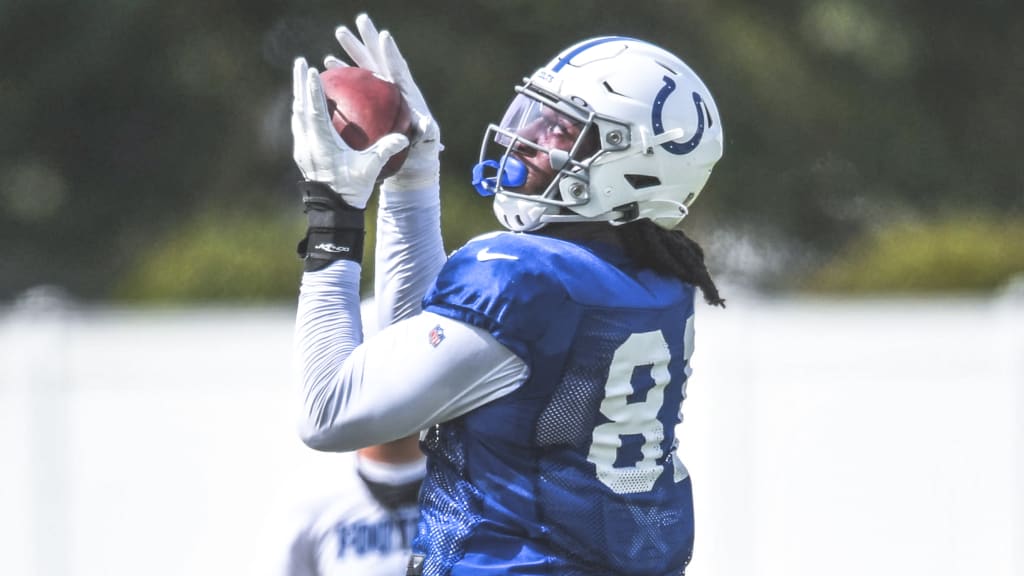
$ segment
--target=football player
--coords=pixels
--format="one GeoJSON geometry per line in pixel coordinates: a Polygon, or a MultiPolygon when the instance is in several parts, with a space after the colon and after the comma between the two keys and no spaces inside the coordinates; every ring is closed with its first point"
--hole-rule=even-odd
{"type": "Polygon", "coordinates": [[[257,552],[252,573],[270,576],[382,576],[404,574],[418,522],[418,493],[425,471],[425,462],[418,446],[418,437],[414,435],[388,443],[363,448],[350,455],[340,455],[346,460],[339,476],[333,479],[333,491],[290,508],[287,514],[275,517],[266,540],[257,552]]]}
{"type": "Polygon", "coordinates": [[[420,497],[421,517],[408,574],[666,575],[683,573],[691,555],[694,530],[690,477],[678,456],[676,435],[693,352],[695,293],[716,306],[724,304],[706,268],[701,248],[677,228],[704,186],[723,149],[722,123],[710,91],[685,62],[656,45],[626,37],[594,37],[568,47],[518,86],[503,119],[487,128],[472,182],[479,193],[493,197],[494,213],[505,230],[476,238],[446,258],[440,235],[439,167],[440,131],[391,36],[362,15],[356,20],[358,35],[342,26],[336,36],[353,63],[398,83],[416,118],[416,136],[388,135],[363,152],[349,149],[332,129],[318,75],[300,58],[295,63],[292,129],[309,229],[300,249],[306,260],[297,310],[296,344],[303,441],[319,450],[348,451],[421,431],[428,462],[420,497]],[[379,333],[362,342],[359,291],[363,212],[383,163],[408,145],[408,158],[398,173],[380,184],[375,260],[379,333]]]}
{"type": "MultiPolygon", "coordinates": [[[[269,519],[265,539],[253,556],[250,575],[283,576],[382,576],[404,574],[419,519],[418,494],[425,472],[425,459],[419,448],[418,433],[390,442],[361,448],[352,454],[343,454],[338,475],[331,477],[331,491],[312,497],[306,495],[269,519]]],[[[372,318],[364,326],[364,337],[371,337],[377,329],[372,318]]],[[[374,302],[365,299],[361,308],[372,313],[374,302]]]]}

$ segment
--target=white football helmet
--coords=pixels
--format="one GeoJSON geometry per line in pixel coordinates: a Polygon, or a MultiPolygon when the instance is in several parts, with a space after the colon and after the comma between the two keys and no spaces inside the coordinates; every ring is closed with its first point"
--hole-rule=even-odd
{"type": "Polygon", "coordinates": [[[715,102],[701,79],[678,57],[652,44],[626,37],[598,37],[571,46],[516,87],[517,94],[499,125],[491,124],[484,136],[479,162],[473,170],[473,184],[482,196],[494,195],[494,212],[504,227],[516,231],[533,231],[551,222],[606,221],[616,225],[647,217],[665,229],[677,226],[699,194],[723,151],[723,131],[715,102]],[[579,136],[569,150],[550,149],[526,138],[521,130],[543,113],[549,115],[553,111],[580,127],[579,136]],[[520,159],[526,149],[549,155],[554,178],[544,192],[524,192],[528,169],[520,159]]]}

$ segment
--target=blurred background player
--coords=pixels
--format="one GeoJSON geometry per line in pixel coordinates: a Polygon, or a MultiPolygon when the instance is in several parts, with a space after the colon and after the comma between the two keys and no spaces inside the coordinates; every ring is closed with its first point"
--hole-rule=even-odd
{"type": "Polygon", "coordinates": [[[440,131],[393,40],[363,16],[357,18],[358,36],[342,26],[336,35],[352,62],[399,84],[419,127],[413,139],[393,133],[362,152],[349,149],[332,129],[317,72],[299,58],[295,64],[293,117],[294,157],[306,180],[300,184],[310,224],[298,312],[296,337],[306,444],[321,450],[347,451],[429,429],[423,444],[429,460],[421,496],[421,519],[408,574],[614,574],[663,575],[683,573],[692,552],[694,529],[690,475],[678,457],[676,436],[693,350],[695,294],[699,288],[708,303],[723,305],[698,245],[677,229],[722,154],[722,125],[712,96],[697,75],[673,54],[646,42],[622,37],[593,38],[570,46],[520,85],[503,119],[488,128],[472,183],[482,195],[494,195],[494,212],[508,232],[482,235],[446,258],[440,235],[439,167],[440,131]],[[359,289],[363,212],[383,163],[408,145],[409,157],[399,172],[381,183],[377,226],[375,294],[382,331],[363,342],[360,328],[359,289]]]}
{"type": "Polygon", "coordinates": [[[287,519],[276,522],[271,531],[273,535],[259,555],[263,559],[256,573],[277,576],[379,576],[404,574],[418,520],[418,494],[425,471],[425,459],[419,449],[417,435],[392,442],[364,448],[353,454],[340,455],[348,460],[335,481],[334,490],[304,506],[297,507],[287,519]]]}
{"type": "MultiPolygon", "coordinates": [[[[412,435],[392,442],[371,446],[337,456],[344,461],[337,467],[338,475],[329,478],[330,490],[314,498],[305,498],[303,504],[289,502],[286,511],[271,519],[266,540],[254,563],[253,575],[280,576],[384,576],[404,573],[419,518],[418,494],[425,472],[425,458],[419,447],[419,435],[412,435]]],[[[372,336],[377,330],[372,319],[364,323],[364,335],[372,336]]],[[[372,301],[366,301],[363,308],[372,309],[372,301]]]]}

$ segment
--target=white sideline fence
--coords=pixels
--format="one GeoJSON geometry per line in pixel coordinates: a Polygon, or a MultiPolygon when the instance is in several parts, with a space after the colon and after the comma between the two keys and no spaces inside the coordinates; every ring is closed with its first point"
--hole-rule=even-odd
{"type": "MultiPolygon", "coordinates": [[[[697,345],[681,430],[682,455],[693,477],[698,526],[691,576],[961,576],[1021,576],[1024,567],[1024,297],[1012,291],[998,297],[851,301],[733,297],[727,310],[698,309],[697,345]]],[[[43,297],[0,311],[0,574],[16,576],[178,576],[247,574],[253,553],[269,545],[262,537],[272,511],[328,488],[341,457],[309,451],[295,436],[289,395],[293,308],[209,308],[141,310],[64,307],[43,297]]]]}

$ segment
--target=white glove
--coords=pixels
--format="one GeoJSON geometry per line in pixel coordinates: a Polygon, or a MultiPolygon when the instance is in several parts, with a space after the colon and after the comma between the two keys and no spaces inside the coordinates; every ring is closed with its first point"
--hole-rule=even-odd
{"type": "MultiPolygon", "coordinates": [[[[416,129],[407,158],[396,174],[384,180],[383,187],[395,191],[418,189],[439,183],[440,165],[439,155],[443,148],[440,137],[440,127],[431,114],[423,96],[413,79],[407,63],[400,53],[394,39],[388,30],[379,33],[367,14],[361,14],[356,19],[359,37],[343,26],[336,28],[335,36],[352,61],[358,66],[369,70],[397,84],[410,108],[416,129]]],[[[348,66],[344,62],[332,56],[325,58],[325,67],[348,66]]]]}
{"type": "Polygon", "coordinates": [[[332,125],[318,71],[309,68],[304,58],[298,58],[295,62],[293,72],[293,104],[291,122],[294,144],[294,159],[305,179],[324,183],[340,195],[345,202],[355,208],[364,209],[382,168],[390,158],[408,145],[408,139],[402,134],[388,134],[366,149],[358,152],[346,144],[332,125]]]}

